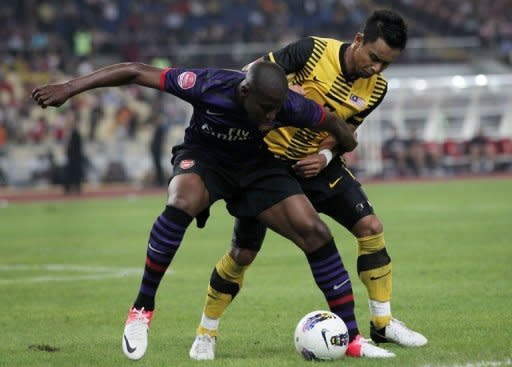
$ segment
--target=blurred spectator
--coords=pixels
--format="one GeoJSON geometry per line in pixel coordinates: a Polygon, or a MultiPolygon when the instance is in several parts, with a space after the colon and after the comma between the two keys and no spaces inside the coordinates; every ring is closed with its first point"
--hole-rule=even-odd
{"type": "Polygon", "coordinates": [[[69,120],[70,127],[68,139],[66,147],[66,154],[67,160],[65,168],[65,176],[64,189],[67,194],[74,192],[80,195],[82,182],[84,177],[85,167],[85,160],[82,143],[82,139],[78,129],[76,115],[73,119],[69,120]]]}
{"type": "Polygon", "coordinates": [[[0,166],[0,187],[9,185],[8,184],[8,180],[6,174],[5,174],[3,169],[1,165],[0,166]]]}
{"type": "Polygon", "coordinates": [[[31,172],[31,184],[42,184],[46,185],[50,184],[55,185],[59,184],[63,184],[63,177],[62,167],[59,167],[56,163],[54,155],[52,151],[48,149],[48,152],[38,154],[37,159],[34,163],[34,166],[31,172]]]}
{"type": "Polygon", "coordinates": [[[103,107],[100,101],[96,100],[90,114],[89,119],[89,132],[88,137],[89,141],[95,141],[96,139],[96,133],[98,124],[103,117],[103,107]]]}
{"type": "Polygon", "coordinates": [[[401,176],[406,176],[407,150],[406,141],[398,135],[398,129],[394,126],[390,126],[391,134],[389,138],[384,141],[383,148],[383,153],[384,159],[390,159],[392,163],[392,169],[395,174],[401,176]]]}
{"type": "Polygon", "coordinates": [[[154,184],[157,186],[164,186],[166,182],[164,175],[164,171],[161,163],[163,147],[165,142],[166,126],[165,126],[163,117],[160,114],[155,121],[155,126],[150,144],[150,148],[151,154],[154,170],[154,184]]]}
{"type": "Polygon", "coordinates": [[[444,175],[443,162],[442,145],[436,142],[426,142],[424,145],[426,154],[427,166],[429,170],[429,173],[435,176],[440,176],[444,175]]]}
{"type": "Polygon", "coordinates": [[[129,178],[125,169],[122,163],[117,161],[111,161],[108,165],[106,170],[102,178],[102,182],[107,183],[118,183],[127,182],[129,178]]]}
{"type": "Polygon", "coordinates": [[[4,122],[0,120],[0,157],[5,154],[7,143],[8,138],[7,131],[6,127],[4,122]]]}
{"type": "Polygon", "coordinates": [[[42,143],[43,141],[46,137],[48,130],[48,123],[45,116],[40,116],[32,128],[30,132],[30,136],[33,142],[39,144],[37,143],[42,143]]]}
{"type": "Polygon", "coordinates": [[[136,114],[134,112],[128,105],[124,104],[116,111],[116,116],[115,135],[120,139],[127,137],[130,139],[134,139],[136,134],[137,126],[138,123],[136,114]]]}
{"type": "Polygon", "coordinates": [[[412,129],[409,137],[406,141],[407,157],[407,165],[410,170],[414,176],[424,176],[427,174],[426,165],[426,160],[427,156],[423,141],[418,135],[417,129],[412,129]]]}
{"type": "Polygon", "coordinates": [[[472,139],[468,141],[467,146],[470,162],[470,168],[472,173],[494,172],[496,162],[496,152],[495,147],[491,140],[485,135],[483,128],[480,128],[477,133],[472,139]]]}
{"type": "Polygon", "coordinates": [[[74,41],[74,52],[76,56],[81,57],[88,57],[92,52],[92,33],[88,30],[84,29],[80,29],[75,32],[73,37],[74,41]]]}
{"type": "MultiPolygon", "coordinates": [[[[7,130],[3,121],[0,121],[0,158],[6,154],[7,138],[7,130]]],[[[0,186],[6,186],[8,182],[7,181],[7,177],[3,169],[1,164],[0,166],[0,186]]]]}

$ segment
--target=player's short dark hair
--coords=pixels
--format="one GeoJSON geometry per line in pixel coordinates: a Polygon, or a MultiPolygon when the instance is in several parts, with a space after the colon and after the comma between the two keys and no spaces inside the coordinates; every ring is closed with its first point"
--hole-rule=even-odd
{"type": "Polygon", "coordinates": [[[363,43],[374,42],[379,38],[382,38],[391,48],[403,50],[405,48],[407,41],[407,33],[408,31],[407,26],[403,18],[397,13],[391,10],[384,9],[382,10],[377,10],[372,13],[366,21],[363,31],[364,36],[363,43]]]}

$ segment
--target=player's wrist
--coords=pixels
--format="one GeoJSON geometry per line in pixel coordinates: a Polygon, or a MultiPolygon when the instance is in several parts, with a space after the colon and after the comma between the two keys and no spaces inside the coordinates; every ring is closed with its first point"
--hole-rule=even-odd
{"type": "Polygon", "coordinates": [[[323,149],[318,152],[319,155],[323,155],[326,159],[326,166],[332,161],[333,155],[332,151],[328,149],[323,149]]]}

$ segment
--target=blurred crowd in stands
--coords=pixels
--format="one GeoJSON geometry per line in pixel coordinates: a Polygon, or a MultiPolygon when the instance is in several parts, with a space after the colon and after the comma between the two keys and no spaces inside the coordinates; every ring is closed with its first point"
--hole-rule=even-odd
{"type": "MultiPolygon", "coordinates": [[[[280,45],[304,36],[313,34],[351,40],[371,11],[380,7],[390,7],[402,13],[408,21],[411,37],[470,36],[478,38],[487,52],[508,63],[512,62],[512,0],[481,1],[477,0],[371,0],[365,1],[343,0],[163,0],[159,1],[147,0],[2,0],[0,4],[0,30],[2,59],[0,63],[0,157],[6,154],[8,144],[66,145],[71,127],[76,122],[85,141],[101,143],[103,139],[132,140],[142,136],[149,145],[155,130],[168,133],[175,127],[182,129],[187,119],[188,109],[170,96],[158,96],[150,91],[135,87],[118,90],[104,90],[77,97],[59,110],[42,111],[34,106],[29,97],[31,89],[38,84],[64,79],[68,76],[86,73],[99,66],[116,61],[138,61],[164,66],[170,65],[239,67],[261,55],[269,44],[280,45]],[[265,45],[242,54],[233,45],[265,45]]],[[[407,144],[408,156],[405,160],[414,172],[421,172],[422,160],[432,165],[436,158],[421,158],[421,153],[413,153],[417,144],[407,144]]],[[[406,51],[399,63],[432,61],[424,54],[419,59],[417,53],[406,51]]],[[[459,61],[460,55],[449,51],[435,61],[459,61]]],[[[409,172],[399,158],[397,162],[398,172],[405,174],[409,172]]],[[[5,173],[0,174],[0,184],[7,181],[5,173]]],[[[154,182],[162,183],[160,172],[154,182]]],[[[157,143],[153,143],[148,152],[153,152],[157,143]]],[[[52,154],[43,154],[49,162],[52,154]]],[[[180,136],[180,129],[173,134],[180,136]]]]}
{"type": "Polygon", "coordinates": [[[503,137],[496,139],[488,136],[483,128],[480,128],[472,138],[466,141],[457,141],[453,139],[447,139],[441,143],[430,141],[425,141],[419,137],[416,130],[412,130],[407,136],[402,136],[393,125],[388,137],[384,142],[382,148],[382,156],[384,164],[383,176],[414,177],[432,177],[451,176],[459,174],[487,174],[512,170],[512,137],[503,137]]]}
{"type": "Polygon", "coordinates": [[[400,11],[411,20],[416,27],[426,30],[426,35],[433,33],[448,37],[467,36],[479,38],[486,52],[493,51],[505,62],[512,64],[512,0],[495,0],[491,1],[469,0],[377,0],[376,3],[388,6],[400,11]]]}

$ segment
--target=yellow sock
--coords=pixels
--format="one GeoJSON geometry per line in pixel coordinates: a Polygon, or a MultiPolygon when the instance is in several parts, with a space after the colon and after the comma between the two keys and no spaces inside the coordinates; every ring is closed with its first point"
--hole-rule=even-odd
{"type": "Polygon", "coordinates": [[[222,315],[230,304],[239,291],[243,284],[243,277],[248,266],[239,266],[227,252],[217,264],[211,276],[204,308],[202,321],[197,330],[197,334],[203,334],[207,333],[213,336],[217,336],[217,330],[211,326],[216,323],[205,321],[205,317],[212,320],[218,320],[222,315]]]}
{"type": "Polygon", "coordinates": [[[213,319],[219,319],[222,315],[231,302],[233,298],[231,294],[227,293],[223,293],[214,289],[209,284],[208,289],[208,293],[205,302],[204,313],[208,318],[213,319]]]}
{"type": "Polygon", "coordinates": [[[392,267],[391,260],[386,250],[385,246],[384,233],[358,238],[358,258],[357,265],[359,277],[365,286],[367,290],[372,317],[372,321],[378,329],[387,325],[391,318],[390,303],[392,291],[392,267]]]}

